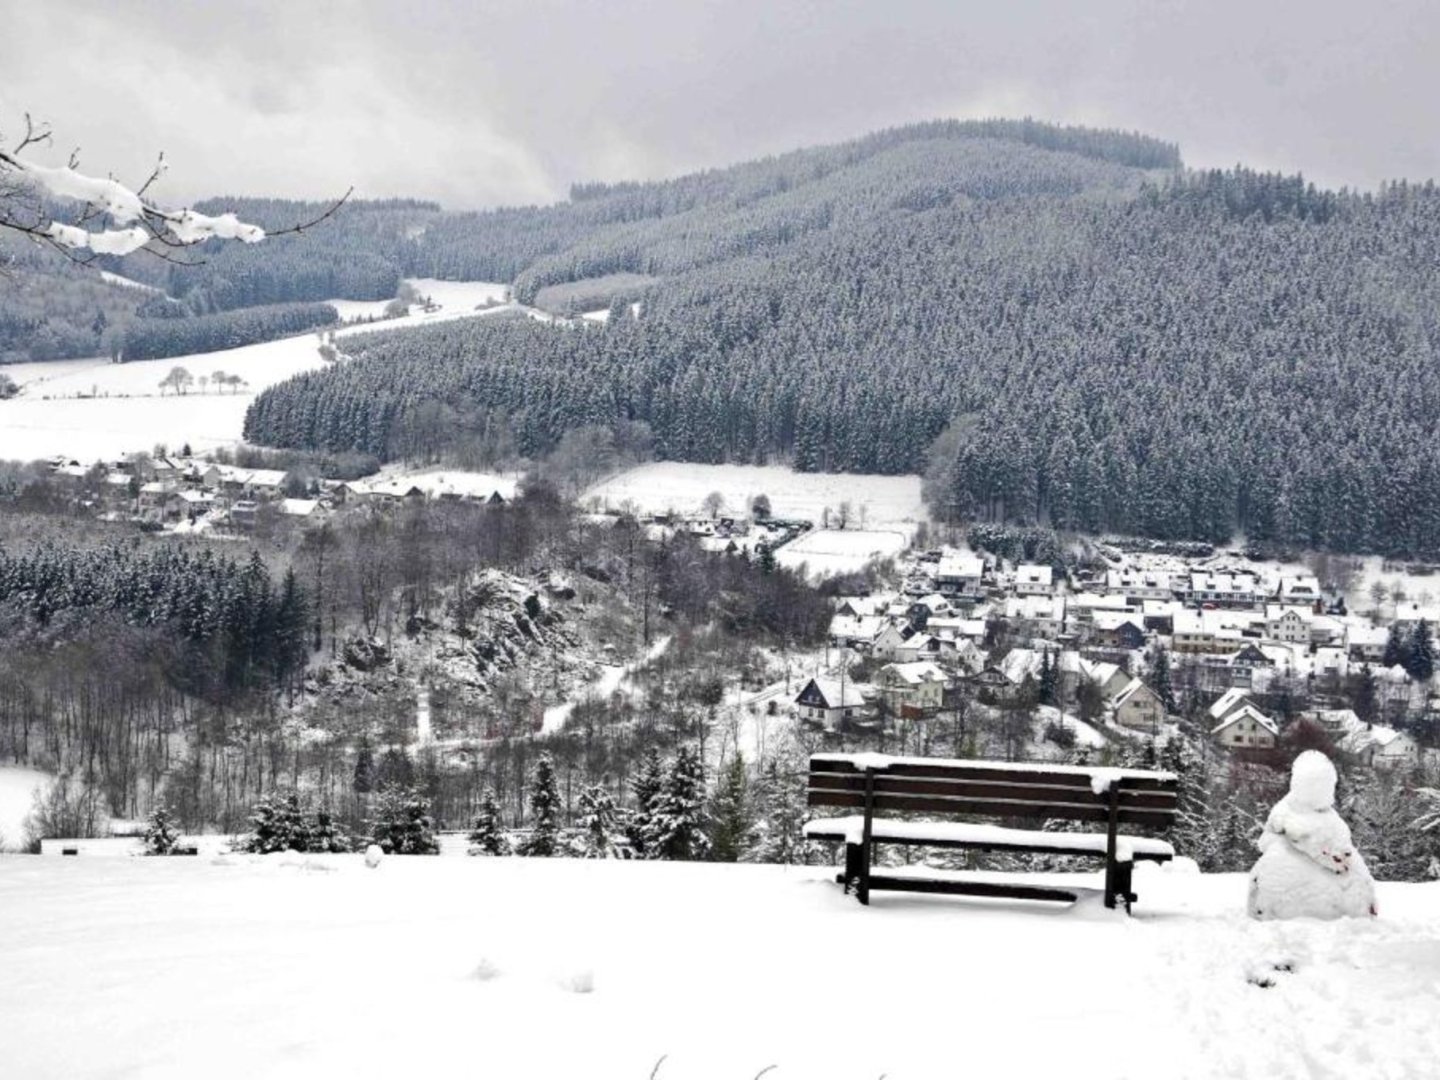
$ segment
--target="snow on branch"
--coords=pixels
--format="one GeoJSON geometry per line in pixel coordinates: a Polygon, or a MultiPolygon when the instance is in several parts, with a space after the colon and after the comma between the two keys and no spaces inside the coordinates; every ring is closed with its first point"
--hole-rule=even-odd
{"type": "Polygon", "coordinates": [[[190,209],[166,210],[145,197],[150,187],[166,170],[163,154],[148,180],[136,191],[114,179],[89,176],[78,171],[74,157],[67,166],[50,167],[19,156],[28,147],[50,141],[49,128],[36,128],[27,114],[25,137],[12,151],[0,150],[0,226],[49,244],[70,256],[85,261],[96,254],[122,255],[143,249],[162,258],[169,258],[164,249],[188,247],[212,239],[257,243],[272,236],[301,233],[332,216],[350,197],[353,187],[312,220],[270,233],[256,225],[240,221],[233,212],[210,216],[190,209]],[[50,220],[41,200],[25,204],[23,197],[37,194],[81,203],[84,207],[74,225],[50,220]],[[104,219],[118,228],[88,229],[83,226],[104,219]]]}

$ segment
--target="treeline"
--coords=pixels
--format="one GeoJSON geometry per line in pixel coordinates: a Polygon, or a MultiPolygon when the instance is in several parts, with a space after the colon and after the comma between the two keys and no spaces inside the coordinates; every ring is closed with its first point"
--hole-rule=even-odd
{"type": "Polygon", "coordinates": [[[1024,194],[1028,177],[1055,164],[1044,156],[1012,160],[1012,197],[968,199],[911,213],[829,209],[853,222],[790,242],[763,259],[740,256],[668,277],[648,291],[642,315],[590,329],[457,323],[357,341],[358,362],[284,383],[259,396],[246,421],[251,441],[397,455],[399,434],[429,401],[479,416],[498,409],[510,419],[520,451],[541,454],[574,427],[646,421],[660,457],[709,462],[789,461],[802,470],[928,473],[932,509],[940,519],[1007,521],[1160,538],[1225,542],[1238,530],[1256,541],[1426,557],[1440,555],[1440,448],[1429,435],[1440,397],[1435,350],[1440,304],[1440,195],[1432,185],[1391,185],[1377,194],[1321,193],[1299,180],[1237,170],[1152,185],[1138,198],[1024,194]]]}
{"type": "Polygon", "coordinates": [[[339,315],[331,304],[279,304],[266,307],[254,307],[202,316],[148,318],[131,321],[116,344],[117,354],[122,363],[218,351],[267,341],[338,323],[339,315]]]}

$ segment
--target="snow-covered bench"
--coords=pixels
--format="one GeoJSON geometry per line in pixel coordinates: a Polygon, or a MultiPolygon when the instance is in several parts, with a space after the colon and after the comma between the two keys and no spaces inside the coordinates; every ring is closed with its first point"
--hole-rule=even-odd
{"type": "Polygon", "coordinates": [[[907,868],[904,872],[871,869],[875,844],[901,844],[933,847],[1086,856],[1105,860],[1105,906],[1133,904],[1132,871],[1135,860],[1168,861],[1175,853],[1166,840],[1119,834],[1120,826],[1170,827],[1176,811],[1177,779],[1173,773],[1109,768],[901,757],[872,754],[816,754],[810,760],[808,803],[813,807],[858,809],[861,814],[812,820],[803,830],[809,839],[845,843],[847,856],[841,882],[868,905],[871,890],[931,892],[1046,900],[1077,900],[1075,890],[1001,875],[960,875],[907,868]],[[1051,832],[962,822],[898,820],[881,814],[953,814],[1005,819],[1043,819],[1104,823],[1104,833],[1051,832]]]}

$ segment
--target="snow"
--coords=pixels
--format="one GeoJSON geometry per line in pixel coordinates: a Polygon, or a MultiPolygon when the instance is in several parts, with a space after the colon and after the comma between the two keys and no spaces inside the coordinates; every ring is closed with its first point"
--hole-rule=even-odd
{"type": "Polygon", "coordinates": [[[599,665],[601,673],[598,679],[580,688],[579,692],[563,702],[545,710],[542,720],[542,729],[546,734],[557,732],[563,728],[577,704],[583,700],[605,700],[622,689],[622,685],[635,672],[664,653],[670,644],[671,638],[667,635],[656,639],[646,651],[641,658],[627,665],[599,665]]]}
{"type": "MultiPolygon", "coordinates": [[[[1030,847],[1038,845],[1065,849],[1076,853],[1103,854],[1107,851],[1107,838],[1105,834],[1067,833],[1007,828],[990,825],[949,822],[901,821],[877,818],[872,820],[872,837],[881,840],[932,840],[938,843],[949,841],[976,844],[990,843],[1000,847],[1030,847]]],[[[860,844],[863,839],[863,814],[835,818],[819,819],[806,823],[805,835],[817,838],[843,837],[846,844],[860,844]]],[[[1174,847],[1166,841],[1151,838],[1119,836],[1117,840],[1117,858],[1122,862],[1132,862],[1136,854],[1174,858],[1174,847]]]]}
{"type": "MultiPolygon", "coordinates": [[[[834,884],[834,869],[569,860],[387,857],[375,872],[357,856],[1,860],[0,1015],[6,1019],[0,1073],[35,1080],[131,1076],[217,1080],[446,1075],[627,1080],[717,1080],[766,1073],[778,1080],[918,1080],[954,1076],[1063,1076],[1077,1080],[1338,1080],[1432,1076],[1440,1039],[1433,1017],[1440,970],[1440,884],[1381,884],[1382,919],[1267,923],[1244,917],[1245,875],[1204,875],[1137,866],[1135,917],[1105,910],[1093,899],[1058,905],[882,893],[865,909],[834,884]],[[1036,977],[1082,973],[1084,985],[1037,995],[1036,977]],[[849,1038],[857,1014],[874,1037],[849,1038]]],[[[1099,873],[1040,876],[1053,884],[1100,888],[1099,873]]]]}
{"type": "Polygon", "coordinates": [[[818,530],[807,533],[776,551],[777,564],[793,569],[804,566],[812,578],[819,578],[860,570],[872,559],[894,557],[909,547],[914,529],[895,528],[890,530],[818,530]]]}
{"type": "Polygon", "coordinates": [[[520,473],[492,473],[443,468],[413,469],[391,464],[375,476],[353,482],[349,486],[358,493],[381,491],[401,495],[416,486],[429,497],[436,498],[446,495],[484,499],[497,492],[504,500],[512,500],[517,493],[521,477],[520,473]]]}
{"type": "Polygon", "coordinates": [[[0,851],[19,850],[24,841],[24,823],[32,808],[35,791],[49,784],[53,777],[45,772],[29,768],[10,765],[0,765],[0,851]]]}
{"type": "MultiPolygon", "coordinates": [[[[0,370],[23,387],[20,395],[0,402],[0,459],[31,460],[61,455],[84,462],[113,459],[163,443],[174,450],[188,442],[196,452],[239,444],[245,412],[256,392],[298,374],[324,366],[317,333],[307,334],[223,351],[116,365],[104,359],[0,366],[0,370]],[[183,395],[160,395],[159,381],[175,366],[183,366],[197,379],[197,390],[183,395]],[[242,392],[198,391],[198,380],[219,371],[241,376],[248,385],[242,392]]],[[[411,283],[441,306],[437,311],[333,331],[337,341],[357,333],[417,326],[459,317],[476,316],[475,305],[504,296],[505,285],[483,282],[445,282],[418,278],[411,283]]]]}
{"type": "Polygon", "coordinates": [[[929,520],[921,495],[919,475],[890,476],[855,474],[799,473],[782,466],[714,465],[665,461],[641,465],[594,485],[582,496],[603,508],[618,509],[628,502],[640,513],[700,513],[703,500],[712,492],[719,492],[725,500],[723,514],[748,518],[752,498],[762,493],[769,496],[774,518],[821,521],[827,507],[835,515],[843,502],[849,502],[857,524],[872,529],[882,525],[929,520]]]}
{"type": "Polygon", "coordinates": [[[962,766],[997,771],[1036,771],[1085,777],[1093,783],[1096,777],[1105,777],[1107,784],[1117,776],[1172,781],[1178,779],[1173,772],[1133,769],[1118,770],[1102,766],[1067,765],[1044,763],[1017,763],[1013,762],[897,756],[870,753],[860,754],[841,754],[819,753],[812,754],[810,759],[812,766],[830,763],[847,763],[856,768],[886,768],[898,765],[921,766],[962,766]],[[865,765],[858,764],[863,760],[865,765]]]}

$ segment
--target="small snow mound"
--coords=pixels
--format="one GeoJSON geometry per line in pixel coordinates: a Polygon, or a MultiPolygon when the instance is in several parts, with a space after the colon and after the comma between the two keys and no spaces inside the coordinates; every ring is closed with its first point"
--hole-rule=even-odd
{"type": "Polygon", "coordinates": [[[1301,753],[1293,764],[1289,797],[1293,809],[1327,810],[1333,806],[1337,775],[1334,766],[1326,755],[1316,750],[1308,750],[1301,753]]]}
{"type": "Polygon", "coordinates": [[[1093,794],[1100,796],[1108,794],[1113,784],[1121,780],[1123,775],[1121,770],[1113,768],[1099,768],[1092,771],[1091,786],[1093,794]]]}
{"type": "Polygon", "coordinates": [[[557,980],[559,985],[563,989],[576,994],[588,994],[594,992],[594,973],[592,969],[587,968],[576,970],[563,975],[557,980]]]}
{"type": "Polygon", "coordinates": [[[891,764],[893,760],[889,755],[871,752],[852,754],[851,759],[855,768],[859,770],[872,770],[881,771],[887,769],[891,764]]]}
{"type": "Polygon", "coordinates": [[[481,958],[472,971],[470,977],[478,981],[490,981],[502,974],[500,969],[490,958],[481,958]]]}
{"type": "Polygon", "coordinates": [[[379,867],[384,855],[382,848],[376,844],[371,844],[366,849],[364,855],[364,861],[366,866],[373,869],[379,867]]]}

